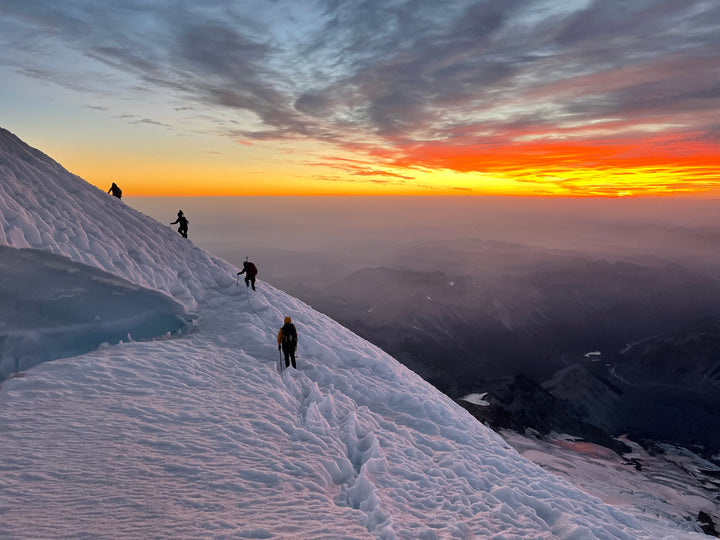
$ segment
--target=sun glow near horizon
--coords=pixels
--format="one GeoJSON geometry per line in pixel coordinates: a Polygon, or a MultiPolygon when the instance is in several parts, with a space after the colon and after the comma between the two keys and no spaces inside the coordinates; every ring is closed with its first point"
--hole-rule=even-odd
{"type": "MultiPolygon", "coordinates": [[[[88,173],[79,175],[101,189],[107,189],[111,182],[117,181],[129,196],[369,196],[405,195],[410,196],[470,196],[474,195],[604,197],[695,195],[717,196],[719,191],[716,179],[702,179],[709,174],[708,167],[702,167],[660,171],[655,167],[638,167],[631,169],[565,169],[557,171],[523,171],[510,174],[487,174],[471,172],[416,170],[408,171],[408,180],[402,183],[387,184],[383,179],[358,181],[353,178],[336,176],[329,182],[326,176],[313,174],[304,177],[301,170],[289,175],[264,171],[249,171],[237,168],[212,168],[204,164],[194,167],[161,165],[115,168],[110,176],[103,170],[93,171],[92,167],[87,168],[88,173]],[[94,180],[107,175],[108,180],[94,180]]],[[[83,167],[69,169],[75,173],[83,167]]]]}
{"type": "Polygon", "coordinates": [[[161,160],[138,157],[73,153],[61,164],[103,190],[113,181],[119,182],[127,194],[139,196],[229,196],[438,195],[486,195],[598,197],[698,195],[715,195],[720,185],[720,156],[706,146],[673,150],[674,156],[636,155],[640,142],[623,149],[613,145],[611,158],[601,155],[609,152],[607,145],[594,146],[585,141],[582,145],[528,144],[509,145],[479,154],[456,149],[450,152],[445,148],[423,148],[420,160],[409,154],[386,164],[369,156],[304,160],[302,155],[280,162],[222,156],[166,156],[161,160]]]}
{"type": "Polygon", "coordinates": [[[370,139],[362,143],[306,140],[254,141],[245,137],[230,138],[211,134],[167,137],[166,129],[148,126],[139,139],[134,131],[122,126],[109,132],[74,132],[69,138],[31,141],[71,171],[104,190],[114,181],[123,187],[126,194],[140,196],[282,196],[483,195],[591,197],[664,196],[714,196],[720,189],[720,146],[700,133],[674,133],[665,131],[634,132],[591,138],[581,128],[548,130],[543,133],[519,129],[484,139],[460,133],[444,140],[423,142],[400,140],[389,146],[379,139],[370,139]]]}

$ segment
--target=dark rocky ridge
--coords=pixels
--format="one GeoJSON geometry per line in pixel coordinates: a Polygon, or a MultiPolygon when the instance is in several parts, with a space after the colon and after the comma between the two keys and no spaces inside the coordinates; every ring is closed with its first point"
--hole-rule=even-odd
{"type": "Polygon", "coordinates": [[[479,405],[460,399],[456,401],[479,420],[495,430],[508,429],[521,433],[531,429],[543,435],[553,432],[570,434],[611,449],[620,454],[629,450],[627,446],[598,427],[587,422],[577,415],[569,403],[559,399],[532,380],[522,375],[514,377],[491,379],[480,382],[477,387],[484,395],[484,399],[489,405],[479,405]]]}

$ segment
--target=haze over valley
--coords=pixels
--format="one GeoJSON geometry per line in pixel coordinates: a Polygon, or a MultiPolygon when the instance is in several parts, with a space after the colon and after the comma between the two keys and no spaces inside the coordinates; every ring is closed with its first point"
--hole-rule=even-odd
{"type": "MultiPolygon", "coordinates": [[[[647,341],[684,332],[684,328],[720,317],[720,201],[679,199],[580,199],[567,206],[563,200],[508,198],[264,198],[193,199],[137,198],[128,203],[160,219],[181,207],[191,218],[191,236],[200,246],[238,265],[247,257],[259,266],[259,278],[287,291],[375,343],[456,400],[469,393],[510,386],[515,375],[523,375],[564,403],[578,422],[588,422],[614,436],[624,433],[689,445],[711,454],[720,450],[720,439],[708,427],[720,411],[716,390],[719,380],[716,360],[694,362],[677,353],[672,361],[640,365],[633,360],[647,341]],[[703,364],[677,386],[678,373],[697,363],[703,364]],[[667,421],[657,423],[658,410],[667,421]]],[[[720,343],[711,332],[692,354],[704,355],[720,343]]]]}

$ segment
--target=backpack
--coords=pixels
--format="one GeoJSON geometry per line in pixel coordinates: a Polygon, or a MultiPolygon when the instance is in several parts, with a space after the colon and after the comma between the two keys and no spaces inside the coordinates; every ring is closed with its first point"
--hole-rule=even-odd
{"type": "Polygon", "coordinates": [[[282,341],[283,345],[296,345],[297,335],[296,330],[293,324],[289,323],[284,325],[282,329],[283,333],[282,341]]]}

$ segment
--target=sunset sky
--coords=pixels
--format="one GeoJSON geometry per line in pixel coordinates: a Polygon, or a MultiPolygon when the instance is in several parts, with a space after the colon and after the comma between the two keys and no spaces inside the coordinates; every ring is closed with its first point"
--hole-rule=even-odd
{"type": "Polygon", "coordinates": [[[0,124],[103,190],[116,180],[127,195],[485,194],[615,196],[656,194],[717,196],[720,192],[720,0],[484,0],[480,1],[390,0],[191,0],[0,0],[0,124]]]}

